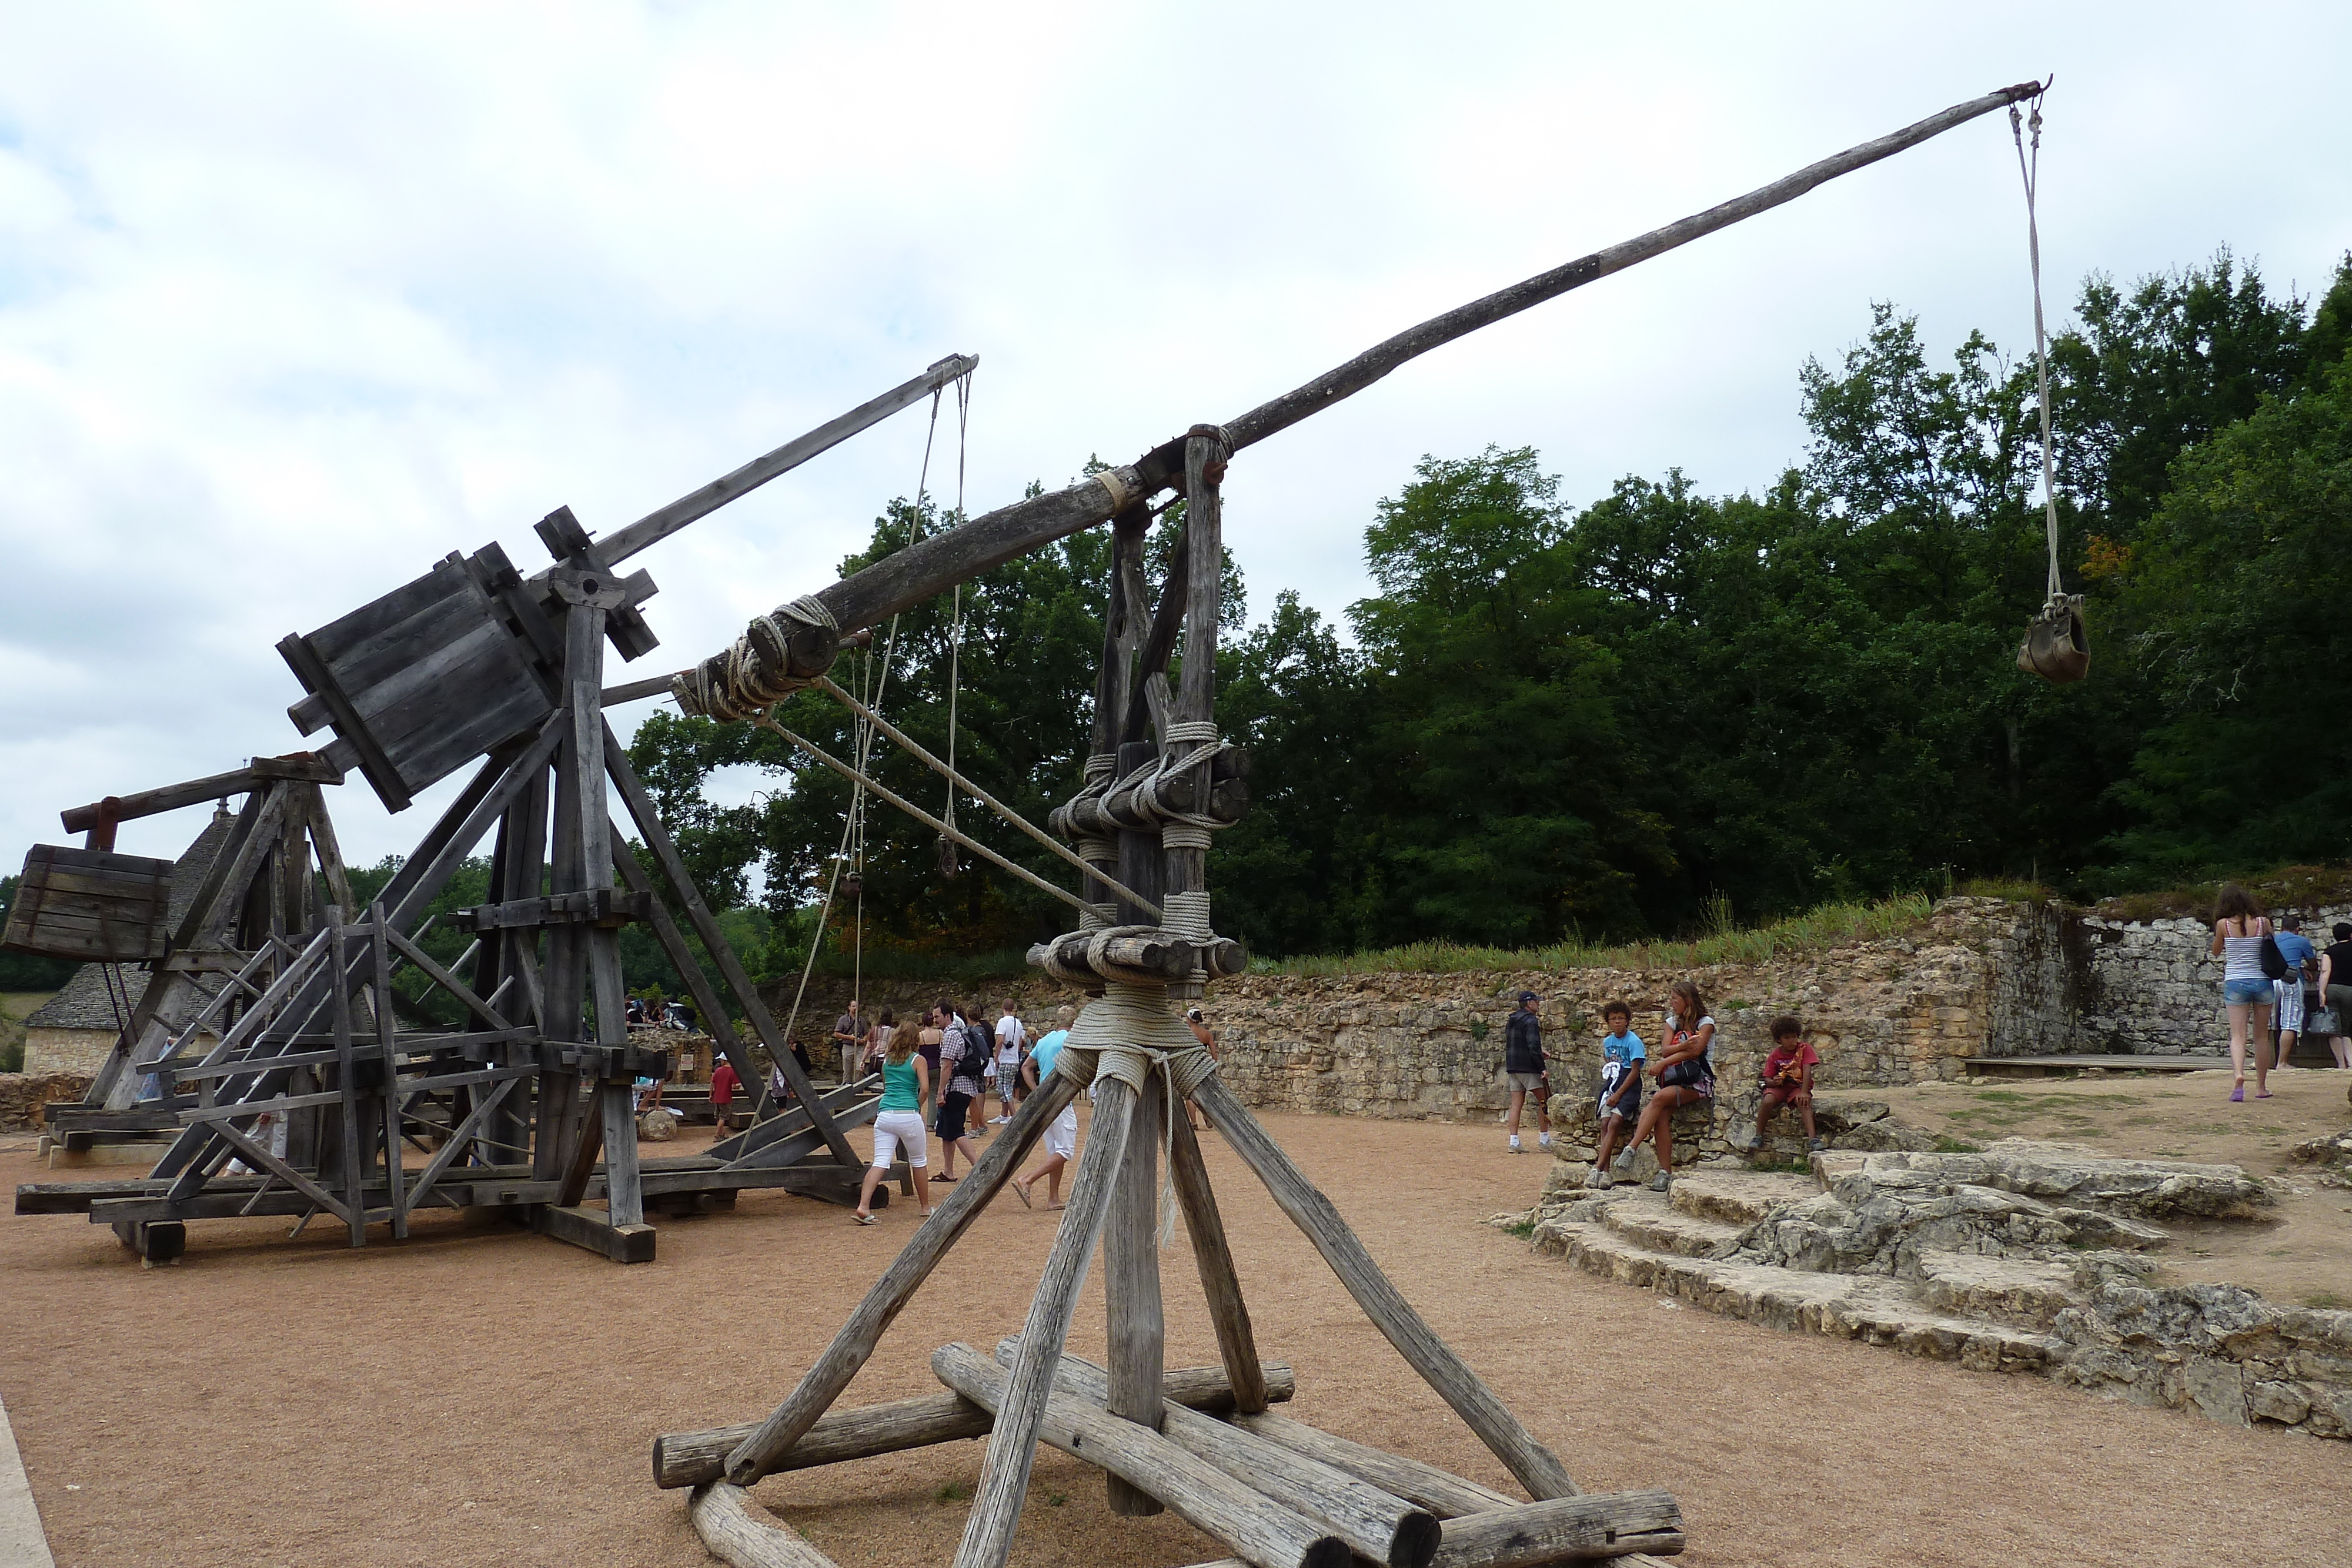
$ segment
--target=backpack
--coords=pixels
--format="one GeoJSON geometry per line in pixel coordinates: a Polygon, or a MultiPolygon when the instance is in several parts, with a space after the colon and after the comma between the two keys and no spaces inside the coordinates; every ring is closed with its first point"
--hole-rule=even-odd
{"type": "Polygon", "coordinates": [[[963,1051],[949,1075],[950,1082],[959,1078],[970,1080],[977,1085],[982,1082],[986,1065],[992,1060],[992,1038],[980,1026],[966,1022],[960,1030],[963,1043],[963,1051]]]}
{"type": "Polygon", "coordinates": [[[2262,938],[2259,952],[2261,968],[2265,977],[2274,982],[2289,978],[2291,970],[2273,936],[2265,934],[2262,938]]]}

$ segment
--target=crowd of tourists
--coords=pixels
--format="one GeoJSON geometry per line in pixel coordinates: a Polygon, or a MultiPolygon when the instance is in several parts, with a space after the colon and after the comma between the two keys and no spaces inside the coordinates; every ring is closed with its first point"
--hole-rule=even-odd
{"type": "Polygon", "coordinates": [[[2217,899],[2207,955],[2222,960],[2221,998],[2229,1020],[2233,1079],[2231,1103],[2243,1103],[2248,1060],[2252,1059],[2257,1099],[2269,1098],[2268,1075],[2287,1066],[2299,1038],[2306,1032],[2326,1038],[2336,1069],[2352,1068],[2352,924],[2335,923],[2325,950],[2302,933],[2300,918],[2289,913],[2273,922],[2249,891],[2233,882],[2223,886],[2217,899]]]}

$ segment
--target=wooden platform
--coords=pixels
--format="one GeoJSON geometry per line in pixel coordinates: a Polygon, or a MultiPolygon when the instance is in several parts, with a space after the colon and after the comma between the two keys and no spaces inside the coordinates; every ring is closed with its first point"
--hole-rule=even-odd
{"type": "Polygon", "coordinates": [[[2045,1077],[2070,1074],[2095,1068],[2112,1072],[2182,1072],[2210,1070],[2230,1065],[2228,1057],[2179,1054],[2064,1054],[1969,1058],[1966,1064],[1972,1073],[1999,1077],[2045,1077]]]}

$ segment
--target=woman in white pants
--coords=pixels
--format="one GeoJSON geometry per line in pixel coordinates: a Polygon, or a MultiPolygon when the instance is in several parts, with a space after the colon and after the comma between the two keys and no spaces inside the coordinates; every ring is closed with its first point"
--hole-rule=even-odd
{"type": "Polygon", "coordinates": [[[885,1089],[874,1126],[874,1155],[864,1179],[855,1219],[860,1226],[877,1223],[869,1207],[876,1188],[884,1178],[903,1145],[917,1191],[919,1216],[929,1215],[926,1130],[920,1108],[928,1092],[928,1065],[918,1053],[912,1030],[897,1031],[887,1051],[883,1070],[885,1089]]]}

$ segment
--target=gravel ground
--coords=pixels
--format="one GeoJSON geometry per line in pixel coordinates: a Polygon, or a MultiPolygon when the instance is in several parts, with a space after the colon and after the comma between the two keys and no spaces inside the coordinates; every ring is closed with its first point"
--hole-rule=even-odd
{"type": "MultiPolygon", "coordinates": [[[[779,1398],[913,1228],[911,1204],[859,1230],[837,1207],[749,1193],[735,1214],[662,1222],[661,1260],[630,1269],[499,1226],[426,1219],[411,1243],[351,1251],[322,1227],[289,1244],[284,1220],[199,1224],[184,1265],[148,1270],[79,1217],[0,1217],[0,1267],[11,1334],[0,1384],[60,1568],[383,1564],[706,1564],[677,1495],[650,1485],[646,1451],[656,1432],[754,1418],[779,1398]]],[[[2020,1561],[2204,1568],[2233,1548],[2283,1565],[2343,1563],[2352,1448],[2102,1402],[2074,1391],[1720,1319],[1580,1274],[1478,1221],[1532,1202],[1549,1161],[1507,1155],[1487,1128],[1276,1115],[1267,1120],[1434,1324],[1591,1490],[1664,1486],[1682,1500],[1694,1564],[2006,1564],[2020,1561]]],[[[1265,1354],[1297,1367],[1298,1416],[1507,1488],[1507,1476],[1367,1324],[1309,1249],[1212,1134],[1206,1141],[1265,1354]]],[[[959,1537],[982,1446],[969,1443],[769,1480],[759,1495],[845,1567],[946,1563],[959,1537]]],[[[1057,1218],[1002,1197],[891,1333],[846,1397],[857,1403],[927,1391],[930,1349],[952,1337],[985,1344],[1019,1326],[1057,1218]]],[[[1223,1555],[1180,1521],[1112,1519],[1097,1472],[1050,1451],[1039,1459],[1014,1562],[1040,1565],[1176,1565],[1223,1555]]],[[[1171,1364],[1213,1361],[1213,1343],[1181,1239],[1168,1266],[1171,1364]]],[[[1082,1300],[1072,1343],[1099,1354],[1104,1312],[1098,1270],[1082,1300]]],[[[45,1180],[24,1145],[0,1152],[0,1177],[45,1180]]]]}

